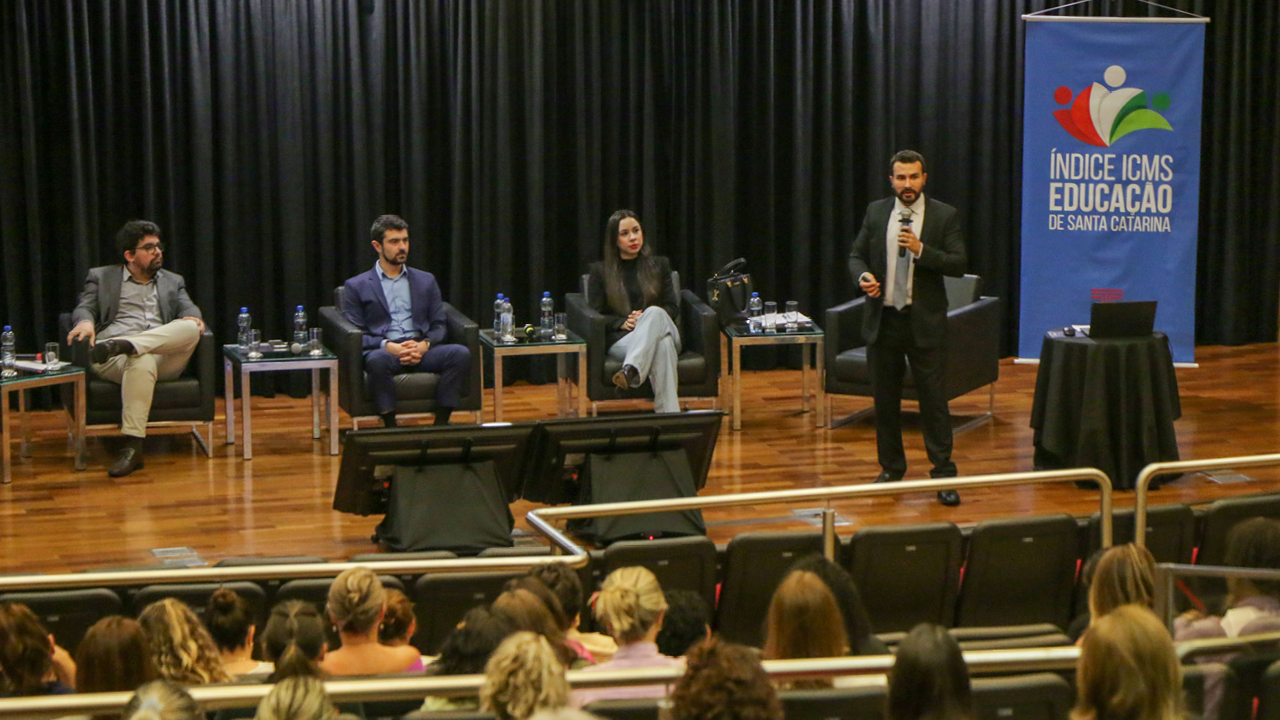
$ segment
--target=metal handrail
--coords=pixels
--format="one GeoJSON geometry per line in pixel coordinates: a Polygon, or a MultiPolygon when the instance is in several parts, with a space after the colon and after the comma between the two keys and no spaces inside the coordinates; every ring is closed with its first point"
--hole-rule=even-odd
{"type": "Polygon", "coordinates": [[[1280,641],[1280,631],[1253,635],[1224,638],[1215,638],[1186,641],[1176,645],[1176,652],[1180,661],[1199,655],[1210,654],[1230,650],[1236,650],[1255,645],[1276,643],[1280,641]]]}
{"type": "Polygon", "coordinates": [[[1135,527],[1134,542],[1140,547],[1145,547],[1145,540],[1149,484],[1156,475],[1199,471],[1272,466],[1280,465],[1280,454],[1268,454],[1211,459],[1164,462],[1151,463],[1145,466],[1140,472],[1135,482],[1135,527]]]}
{"type": "MultiPolygon", "coordinates": [[[[416,699],[426,696],[476,696],[485,678],[480,675],[331,680],[325,682],[326,692],[334,703],[380,700],[416,699]]],[[[54,718],[67,716],[119,713],[133,695],[130,691],[0,699],[0,720],[11,718],[54,718]]],[[[1075,667],[1080,651],[1075,646],[1008,650],[970,651],[962,654],[972,672],[992,673],[1069,670],[1075,667]]],[[[766,672],[776,680],[854,675],[883,675],[893,666],[893,655],[769,661],[763,663],[766,672]]],[[[626,685],[672,684],[684,674],[684,667],[666,667],[608,671],[570,671],[565,675],[573,689],[626,685]]],[[[268,684],[197,686],[188,689],[203,710],[254,706],[274,687],[268,684]]]]}
{"type": "Polygon", "coordinates": [[[824,501],[823,516],[824,555],[829,559],[835,560],[835,513],[830,504],[832,500],[881,496],[893,496],[916,492],[969,489],[1055,482],[1091,481],[1097,483],[1101,491],[1100,506],[1102,548],[1112,545],[1112,485],[1108,475],[1095,468],[1075,468],[1058,470],[1010,473],[889,483],[864,484],[830,487],[679,498],[536,509],[525,515],[529,525],[553,539],[552,553],[564,551],[575,555],[584,551],[554,528],[553,521],[580,518],[626,515],[657,511],[668,511],[766,504],[792,503],[804,501],[824,501]]]}
{"type": "Polygon", "coordinates": [[[1175,590],[1176,590],[1175,577],[1203,577],[1257,579],[1280,581],[1280,570],[1256,568],[1247,568],[1227,566],[1193,565],[1174,563],[1160,563],[1155,566],[1155,579],[1158,605],[1157,613],[1163,616],[1166,626],[1173,630],[1173,612],[1176,605],[1175,590]]]}

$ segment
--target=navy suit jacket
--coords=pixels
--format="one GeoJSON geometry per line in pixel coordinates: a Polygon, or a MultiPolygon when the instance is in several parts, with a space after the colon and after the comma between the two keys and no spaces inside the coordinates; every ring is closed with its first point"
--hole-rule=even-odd
{"type": "MultiPolygon", "coordinates": [[[[387,338],[386,334],[392,323],[388,303],[382,288],[380,275],[373,268],[348,280],[344,285],[342,314],[352,323],[361,329],[363,334],[362,346],[365,353],[379,349],[382,341],[387,338]]],[[[446,312],[439,287],[432,273],[403,266],[402,272],[408,273],[411,303],[411,320],[418,333],[433,345],[442,343],[446,336],[446,312]]]]}

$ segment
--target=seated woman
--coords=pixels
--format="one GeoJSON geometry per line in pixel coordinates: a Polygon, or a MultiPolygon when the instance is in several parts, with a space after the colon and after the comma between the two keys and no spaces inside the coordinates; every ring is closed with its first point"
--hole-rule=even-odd
{"type": "Polygon", "coordinates": [[[1136,605],[1125,605],[1097,618],[1083,636],[1077,670],[1078,699],[1070,717],[1075,720],[1179,720],[1183,717],[1181,705],[1181,676],[1178,660],[1167,630],[1149,609],[1136,605]]]}
{"type": "MultiPolygon", "coordinates": [[[[482,674],[490,657],[507,637],[516,631],[507,618],[488,607],[480,606],[468,611],[459,625],[446,638],[435,661],[426,667],[427,674],[433,676],[482,674]]],[[[430,712],[434,711],[479,710],[479,699],[474,697],[457,697],[427,696],[420,710],[430,712]]]]}
{"type": "MultiPolygon", "coordinates": [[[[668,606],[658,581],[652,572],[642,567],[622,567],[609,574],[596,597],[594,609],[596,617],[618,644],[618,650],[609,661],[584,668],[582,672],[619,670],[636,668],[682,666],[684,661],[664,656],[659,652],[656,642],[668,606]]],[[[664,697],[665,689],[663,685],[642,685],[575,691],[573,705],[580,707],[596,700],[664,697]]]]}
{"type": "Polygon", "coordinates": [[[377,633],[386,611],[386,593],[378,577],[369,568],[357,567],[342,572],[331,585],[328,597],[327,610],[331,620],[338,629],[341,645],[339,649],[328,652],[320,666],[330,675],[369,675],[389,673],[421,671],[424,665],[420,654],[413,646],[389,647],[378,642],[377,633]]]}
{"type": "MultiPolygon", "coordinates": [[[[887,646],[875,636],[872,625],[856,584],[851,575],[843,567],[819,554],[812,554],[801,559],[791,566],[790,571],[806,571],[812,573],[822,580],[835,598],[843,620],[849,654],[860,656],[890,654],[887,646]]],[[[836,686],[840,685],[840,679],[836,679],[836,686]]]]}
{"type": "MultiPolygon", "coordinates": [[[[567,642],[562,625],[556,618],[562,615],[556,600],[543,585],[542,591],[546,596],[540,595],[529,588],[508,583],[507,588],[493,601],[492,610],[508,620],[515,631],[527,631],[536,633],[546,638],[564,666],[570,668],[586,664],[567,642]]],[[[530,578],[522,578],[535,582],[530,578]]]]}
{"type": "Polygon", "coordinates": [[[255,627],[248,603],[234,591],[224,587],[213,592],[205,611],[204,622],[218,648],[225,669],[233,676],[247,678],[266,678],[274,671],[271,663],[257,661],[252,658],[254,646],[255,627]]]}
{"type": "Polygon", "coordinates": [[[480,708],[494,712],[498,720],[525,720],[539,711],[564,707],[568,704],[569,686],[565,676],[565,670],[546,638],[531,632],[522,631],[509,636],[498,648],[486,664],[485,679],[480,692],[480,708]]]}
{"type": "Polygon", "coordinates": [[[584,599],[584,593],[581,581],[576,571],[561,563],[550,563],[536,566],[529,571],[528,575],[540,581],[553,592],[559,601],[568,625],[565,633],[566,643],[591,664],[608,660],[617,649],[616,643],[606,635],[594,632],[584,633],[579,630],[584,599]]]}
{"type": "Polygon", "coordinates": [[[1095,566],[1089,588],[1088,601],[1090,622],[1124,605],[1137,604],[1150,609],[1154,607],[1155,589],[1155,560],[1149,550],[1131,543],[1110,547],[1099,558],[1095,566]]]}
{"type": "Polygon", "coordinates": [[[668,590],[663,593],[669,606],[664,615],[662,626],[655,640],[661,653],[669,657],[683,657],[696,645],[712,637],[710,610],[705,599],[701,593],[687,590],[668,590]]]}
{"type": "Polygon", "coordinates": [[[165,680],[155,680],[138,687],[123,711],[122,720],[205,720],[205,714],[184,687],[174,682],[165,680]]]}
{"type": "MultiPolygon", "coordinates": [[[[834,596],[823,581],[814,573],[802,570],[789,573],[782,581],[771,599],[766,618],[766,641],[764,647],[764,657],[771,660],[839,657],[847,654],[846,633],[841,615],[834,596]]],[[[791,688],[806,689],[832,687],[830,679],[796,680],[786,686],[791,688]]]]}
{"type": "Polygon", "coordinates": [[[221,657],[210,634],[192,610],[183,602],[174,598],[166,598],[149,604],[139,616],[139,622],[146,635],[152,651],[153,660],[161,678],[183,685],[196,685],[229,682],[235,679],[223,668],[221,657]]]}
{"type": "Polygon", "coordinates": [[[65,694],[73,693],[77,669],[68,653],[56,644],[39,619],[27,606],[19,603],[0,603],[0,697],[11,697],[65,694]]]}
{"type": "Polygon", "coordinates": [[[671,697],[671,720],[783,720],[783,710],[776,692],[754,651],[750,648],[713,638],[695,646],[688,654],[688,669],[676,684],[671,697]]]}
{"type": "Polygon", "coordinates": [[[679,305],[671,278],[671,267],[667,258],[654,255],[649,245],[645,244],[640,223],[632,210],[618,210],[608,219],[602,261],[591,264],[587,297],[593,308],[608,319],[607,333],[608,355],[623,362],[623,368],[613,376],[613,382],[620,388],[638,388],[647,378],[652,384],[655,398],[654,407],[656,413],[679,413],[677,366],[681,343],[678,327],[679,305]]]}
{"type": "Polygon", "coordinates": [[[946,630],[940,626],[923,623],[916,626],[898,646],[895,662],[889,675],[889,687],[885,720],[970,720],[975,717],[968,670],[958,645],[946,630]]]}
{"type": "Polygon", "coordinates": [[[76,658],[76,688],[79,693],[123,691],[132,691],[138,687],[159,677],[153,661],[150,646],[140,624],[135,620],[118,616],[107,616],[91,626],[77,647],[76,658]]]}
{"type": "Polygon", "coordinates": [[[299,600],[288,600],[278,604],[273,608],[263,632],[262,644],[265,657],[272,662],[274,670],[269,679],[272,683],[295,676],[322,677],[324,673],[320,666],[327,650],[327,639],[322,615],[313,604],[299,600]]]}
{"type": "Polygon", "coordinates": [[[378,639],[381,644],[391,647],[403,647],[411,644],[411,640],[417,629],[415,609],[412,602],[404,593],[397,589],[386,589],[386,612],[378,629],[378,639]]]}
{"type": "Polygon", "coordinates": [[[332,720],[337,716],[338,712],[327,695],[322,681],[316,677],[294,676],[278,682],[258,705],[254,720],[332,720]]]}

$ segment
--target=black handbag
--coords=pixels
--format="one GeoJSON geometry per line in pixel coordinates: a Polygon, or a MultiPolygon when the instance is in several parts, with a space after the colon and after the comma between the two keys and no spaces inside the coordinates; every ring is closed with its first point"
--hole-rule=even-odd
{"type": "Polygon", "coordinates": [[[707,281],[707,291],[708,303],[716,312],[722,325],[746,322],[749,315],[748,303],[752,293],[752,280],[750,274],[739,271],[747,264],[745,258],[738,258],[728,263],[707,281]]]}

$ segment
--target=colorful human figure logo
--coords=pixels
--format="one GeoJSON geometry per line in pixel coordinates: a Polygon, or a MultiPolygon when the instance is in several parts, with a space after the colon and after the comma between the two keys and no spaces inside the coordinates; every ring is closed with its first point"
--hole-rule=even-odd
{"type": "Polygon", "coordinates": [[[1172,127],[1160,113],[1169,107],[1170,97],[1164,93],[1153,95],[1149,106],[1146,93],[1142,89],[1121,87],[1126,79],[1126,71],[1120,65],[1112,65],[1104,72],[1104,80],[1111,89],[1095,82],[1072,99],[1072,91],[1066,86],[1058,87],[1053,96],[1058,105],[1069,106],[1052,113],[1065,130],[1081,141],[1094,146],[1109,147],[1122,137],[1134,131],[1155,129],[1172,131],[1172,127]]]}

